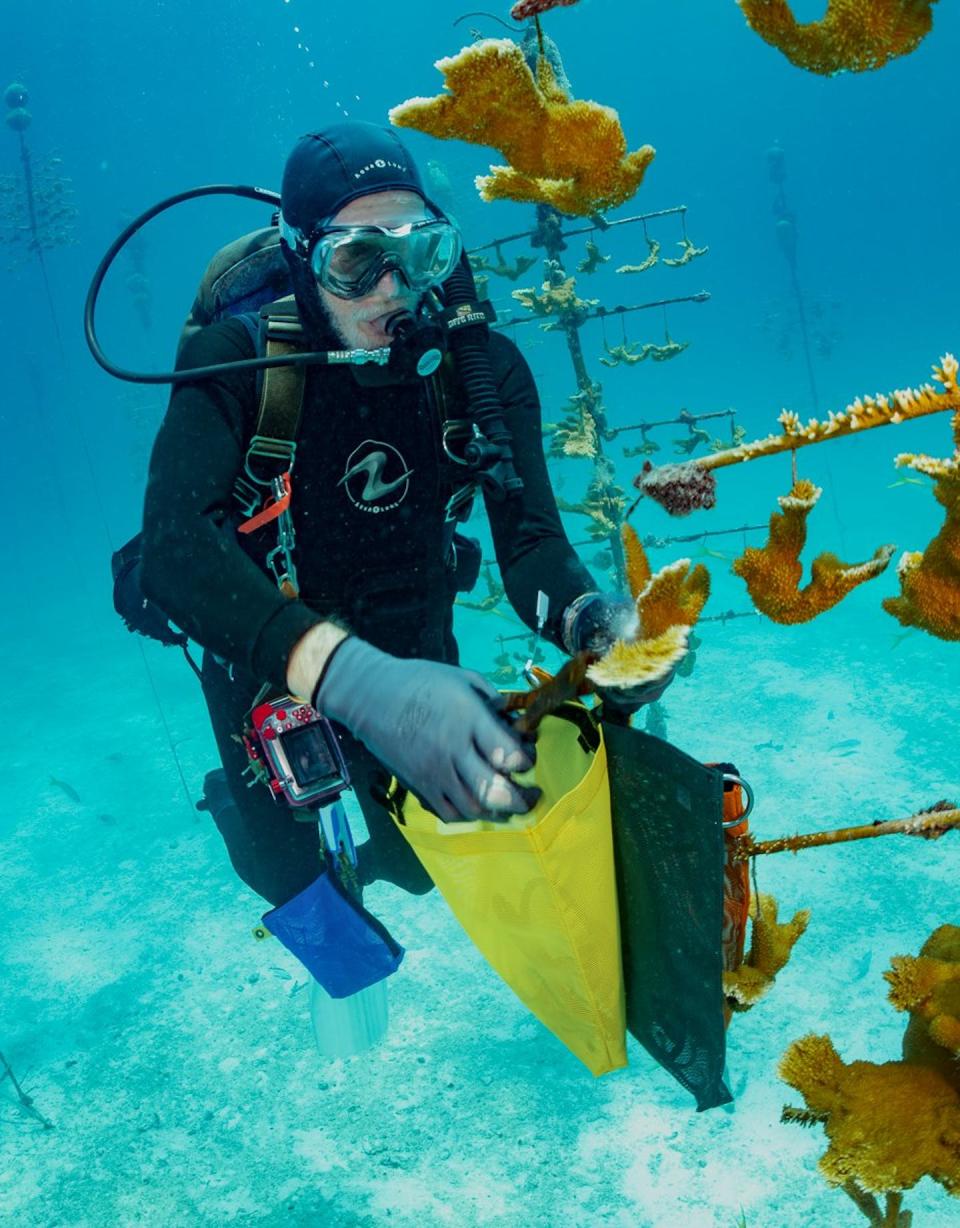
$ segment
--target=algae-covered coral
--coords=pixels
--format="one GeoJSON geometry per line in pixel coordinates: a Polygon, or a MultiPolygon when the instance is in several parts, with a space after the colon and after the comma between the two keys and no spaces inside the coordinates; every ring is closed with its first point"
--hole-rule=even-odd
{"type": "Polygon", "coordinates": [[[506,199],[550,205],[564,213],[586,216],[619,205],[634,195],[656,153],[648,144],[630,153],[616,110],[592,101],[572,99],[559,85],[548,59],[541,55],[532,74],[521,47],[507,38],[480,41],[436,62],[436,67],[443,73],[447,92],[433,98],[413,98],[391,109],[389,118],[396,126],[414,128],[442,139],[459,139],[500,149],[509,165],[492,167],[490,176],[477,178],[477,186],[484,200],[506,199]]]}
{"type": "Polygon", "coordinates": [[[860,72],[879,68],[892,59],[913,52],[932,27],[932,6],[938,0],[829,0],[825,14],[819,22],[798,23],[787,0],[737,0],[749,24],[766,42],[776,47],[795,65],[818,74],[831,75],[844,71],[860,72]]]}
{"type": "Polygon", "coordinates": [[[772,514],[768,541],[762,548],[750,547],[733,563],[733,571],[746,581],[750,595],[757,609],[776,622],[786,624],[806,622],[834,606],[856,586],[880,574],[888,565],[893,553],[893,546],[881,546],[871,559],[859,564],[844,564],[832,553],[821,553],[812,563],[812,580],[802,590],[799,586],[803,571],[800,554],[806,541],[806,520],[823,491],[808,480],[801,479],[795,483],[789,494],[778,499],[782,512],[772,514]]]}
{"type": "Polygon", "coordinates": [[[902,1193],[928,1175],[955,1195],[960,1195],[960,965],[960,928],[946,924],[933,933],[924,945],[919,957],[897,957],[886,977],[891,985],[890,999],[896,1007],[912,1014],[903,1042],[903,1059],[879,1064],[863,1061],[843,1062],[829,1036],[808,1035],[790,1045],[781,1062],[780,1075],[803,1095],[807,1110],[785,1108],[783,1120],[808,1125],[821,1122],[831,1143],[819,1166],[829,1184],[842,1187],[874,1225],[910,1223],[909,1213],[901,1212],[902,1193]],[[876,1194],[887,1195],[886,1218],[875,1199],[876,1194]]]}

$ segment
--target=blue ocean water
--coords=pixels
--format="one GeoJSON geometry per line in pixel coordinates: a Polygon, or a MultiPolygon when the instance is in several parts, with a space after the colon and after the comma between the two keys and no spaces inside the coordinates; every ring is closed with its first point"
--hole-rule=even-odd
{"type": "MultiPolygon", "coordinates": [[[[302,969],[249,938],[262,906],[233,874],[214,827],[193,805],[216,755],[198,688],[178,654],[128,636],[111,610],[109,555],[138,528],[148,451],[165,406],[163,390],[114,383],[92,363],[82,340],[81,309],[92,269],[124,220],[163,196],[203,182],[277,185],[285,155],[300,133],[344,116],[381,121],[396,102],[441,88],[434,62],[481,35],[509,37],[493,18],[433,0],[401,8],[375,0],[356,12],[297,0],[222,5],[208,1],[4,6],[3,79],[26,84],[33,121],[24,135],[38,183],[63,209],[44,255],[50,295],[25,236],[3,225],[5,578],[0,657],[13,700],[0,817],[0,1049],[54,1129],[45,1130],[0,1080],[0,1222],[21,1225],[194,1225],[565,1224],[711,1228],[858,1225],[864,1217],[816,1172],[823,1132],[779,1124],[781,1106],[799,1099],[776,1075],[786,1043],[808,1032],[829,1033],[846,1061],[896,1059],[905,1020],[887,1003],[882,971],[944,923],[959,924],[953,843],[889,839],[765,860],[757,874],[787,915],[809,907],[812,922],[767,1000],[732,1022],[727,1045],[737,1108],[695,1115],[688,1097],[633,1044],[629,1069],[596,1081],[488,970],[436,893],[421,900],[378,883],[367,901],[409,950],[392,986],[389,1038],[365,1057],[325,1062],[313,1049],[302,969]]],[[[684,234],[710,252],[677,270],[661,265],[630,280],[610,271],[648,254],[639,224],[596,238],[611,262],[577,288],[611,306],[709,293],[710,299],[631,313],[581,330],[588,370],[602,385],[612,427],[732,409],[749,438],[773,431],[782,408],[820,417],[862,394],[921,384],[960,331],[954,270],[960,181],[953,82],[960,16],[950,3],[935,6],[935,29],[915,53],[876,72],[825,79],[798,70],[748,30],[735,2],[587,0],[546,17],[576,95],[616,106],[631,148],[650,142],[658,153],[637,196],[610,218],[687,206],[647,225],[668,256],[684,234]],[[812,364],[805,359],[798,301],[777,236],[770,149],[782,148],[812,364]],[[604,344],[664,341],[664,331],[689,347],[671,362],[606,369],[604,344]]],[[[898,589],[893,567],[813,623],[787,628],[757,617],[728,559],[754,543],[790,482],[789,460],[781,457],[721,472],[717,509],[674,521],[647,500],[632,519],[641,536],[721,534],[650,548],[655,566],[686,556],[709,565],[714,590],[703,626],[695,670],[670,688],[662,706],[669,740],[703,761],[734,760],[758,794],[753,829],[759,837],[900,817],[960,791],[956,645],[899,626],[879,604],[898,589]]],[[[861,561],[882,543],[919,551],[943,523],[928,482],[899,484],[898,451],[951,452],[948,419],[942,415],[801,453],[800,472],[823,486],[804,558],[828,549],[861,561]]],[[[219,244],[266,221],[258,206],[223,200],[188,204],[153,224],[106,282],[99,321],[106,350],[126,367],[167,368],[199,275],[219,244]]],[[[481,203],[472,184],[497,154],[409,133],[416,157],[439,164],[469,247],[531,228],[528,206],[481,203]]],[[[547,422],[559,418],[576,382],[562,338],[528,323],[512,330],[536,374],[547,422]]],[[[501,651],[527,653],[520,623],[507,608],[457,615],[463,663],[488,671],[501,651]]],[[[957,1223],[958,1203],[928,1180],[906,1195],[917,1228],[957,1223]]],[[[0,142],[5,217],[23,176],[18,137],[6,128],[0,142]]],[[[588,462],[563,459],[552,470],[559,495],[577,502],[590,478],[588,462]]],[[[619,436],[608,452],[626,489],[644,459],[623,457],[636,432],[619,436]]],[[[535,267],[526,281],[494,283],[495,305],[522,315],[509,290],[540,280],[535,267]]],[[[670,460],[683,427],[650,433],[670,460]]],[[[587,539],[585,517],[564,517],[572,541],[587,539]]],[[[606,585],[597,543],[581,551],[606,585]]],[[[812,20],[825,6],[809,1],[794,10],[812,20]]],[[[480,512],[469,530],[490,541],[480,512]]]]}

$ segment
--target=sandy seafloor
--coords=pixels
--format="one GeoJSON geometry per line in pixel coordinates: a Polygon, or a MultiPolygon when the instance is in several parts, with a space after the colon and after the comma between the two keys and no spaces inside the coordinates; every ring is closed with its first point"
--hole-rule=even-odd
{"type": "MultiPolygon", "coordinates": [[[[735,1228],[742,1211],[750,1228],[851,1227],[866,1223],[843,1193],[829,1190],[815,1170],[823,1132],[779,1125],[780,1106],[799,1100],[777,1077],[775,1064],[790,1040],[809,1031],[829,1031],[845,1060],[896,1058],[905,1021],[886,1001],[882,974],[893,954],[914,952],[937,924],[960,922],[953,836],[934,843],[895,838],[768,859],[760,868],[760,887],[779,896],[783,913],[809,906],[813,920],[769,998],[731,1025],[728,1057],[737,1108],[696,1114],[686,1095],[630,1041],[630,1068],[595,1081],[486,968],[437,895],[414,899],[385,884],[368,890],[367,901],[408,949],[406,962],[392,981],[389,1039],[364,1057],[326,1062],[313,1049],[304,972],[278,944],[253,941],[259,901],[235,879],[208,815],[191,813],[179,782],[134,640],[100,621],[63,648],[63,660],[18,661],[19,696],[44,695],[48,678],[59,677],[56,740],[34,737],[7,747],[16,767],[0,843],[4,978],[3,1049],[55,1129],[47,1132],[17,1109],[8,1083],[0,1086],[0,1223],[22,1226],[179,1225],[616,1225],[625,1228],[735,1228]],[[80,803],[48,781],[69,780],[80,803]]],[[[708,628],[693,677],[673,684],[667,702],[670,740],[703,759],[733,758],[757,789],[754,831],[761,836],[903,815],[958,788],[949,646],[915,633],[904,640],[873,599],[853,594],[854,608],[788,632],[748,619],[708,628]]],[[[145,646],[191,791],[214,760],[198,691],[177,653],[145,646]]],[[[917,1228],[944,1228],[959,1221],[957,1202],[927,1180],[906,1196],[917,1228]]],[[[34,623],[36,642],[56,642],[34,623]]]]}

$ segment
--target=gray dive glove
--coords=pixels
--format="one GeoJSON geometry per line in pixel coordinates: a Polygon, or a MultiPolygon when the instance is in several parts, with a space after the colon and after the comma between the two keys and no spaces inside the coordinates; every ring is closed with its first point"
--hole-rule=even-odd
{"type": "Polygon", "coordinates": [[[525,745],[496,711],[503,701],[497,690],[480,675],[460,668],[417,658],[396,658],[351,635],[334,648],[313,697],[313,705],[323,714],[344,726],[445,822],[526,813],[535,803],[541,791],[515,785],[508,773],[531,768],[535,757],[532,747],[525,745]]]}

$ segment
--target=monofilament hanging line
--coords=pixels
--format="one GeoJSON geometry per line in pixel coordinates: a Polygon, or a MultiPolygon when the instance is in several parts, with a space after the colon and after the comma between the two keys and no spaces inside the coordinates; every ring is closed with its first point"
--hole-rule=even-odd
{"type": "MultiPolygon", "coordinates": [[[[33,247],[41,272],[58,347],[59,356],[63,374],[67,374],[67,363],[53,297],[43,253],[43,238],[40,231],[36,207],[31,159],[24,134],[32,119],[23,104],[27,101],[26,90],[11,104],[8,91],[8,105],[16,109],[21,126],[15,128],[19,139],[21,164],[23,168],[26,206],[33,247]]],[[[75,422],[84,457],[90,476],[96,506],[110,551],[115,553],[115,544],[113,540],[99,482],[84,427],[83,415],[76,415],[75,422]]],[[[142,660],[155,703],[190,811],[194,812],[194,804],[188,788],[182,766],[153,676],[142,645],[138,644],[142,660]]]]}

